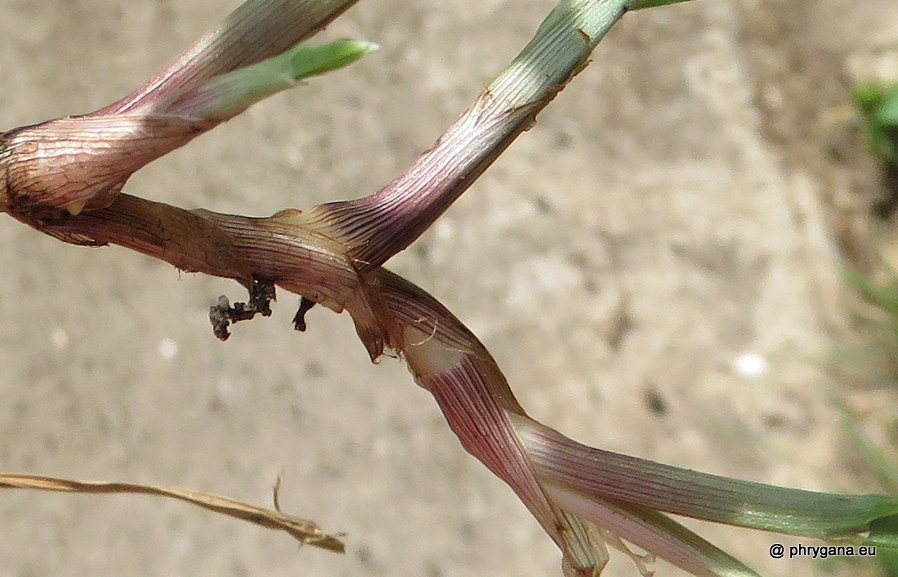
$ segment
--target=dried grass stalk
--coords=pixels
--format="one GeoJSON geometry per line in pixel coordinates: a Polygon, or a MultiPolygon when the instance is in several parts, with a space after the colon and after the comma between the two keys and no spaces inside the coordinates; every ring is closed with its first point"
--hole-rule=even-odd
{"type": "Polygon", "coordinates": [[[181,500],[214,512],[242,520],[270,529],[284,531],[301,543],[340,553],[345,553],[345,546],[339,535],[324,532],[314,522],[285,514],[278,509],[262,508],[226,497],[175,487],[118,482],[94,481],[82,481],[46,476],[0,473],[0,488],[15,489],[29,489],[60,492],[94,494],[133,493],[153,495],[181,500]]]}

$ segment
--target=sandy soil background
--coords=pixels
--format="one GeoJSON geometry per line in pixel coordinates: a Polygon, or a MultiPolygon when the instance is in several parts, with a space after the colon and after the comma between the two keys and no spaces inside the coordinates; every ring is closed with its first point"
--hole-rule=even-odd
{"type": "MultiPolygon", "coordinates": [[[[630,14],[602,42],[592,64],[424,238],[389,264],[437,296],[476,332],[499,360],[524,406],[536,417],[579,441],[673,464],[752,480],[820,490],[878,491],[841,431],[838,403],[845,402],[884,437],[894,419],[895,391],[830,369],[826,359],[853,337],[839,266],[867,262],[876,243],[864,216],[876,189],[873,167],[851,122],[849,87],[898,46],[898,5],[889,0],[704,1],[630,14]],[[747,375],[737,362],[753,355],[766,361],[766,371],[747,375]]],[[[281,507],[348,536],[345,557],[295,545],[289,538],[175,503],[137,496],[84,497],[22,492],[0,493],[0,577],[213,575],[434,576],[560,576],[558,552],[509,490],[462,450],[427,393],[413,385],[405,368],[390,358],[372,367],[347,318],[314,309],[306,335],[289,326],[297,299],[282,293],[272,318],[238,325],[227,344],[213,339],[206,312],[220,294],[244,298],[234,283],[188,274],[120,248],[88,249],[66,246],[6,219],[0,231],[0,470],[185,486],[268,505],[276,476],[282,476],[281,507]]],[[[181,205],[256,215],[366,194],[386,183],[434,140],[525,43],[552,3],[532,0],[412,2],[361,2],[323,34],[373,39],[384,48],[361,63],[273,99],[140,172],[127,187],[131,193],[181,205]]],[[[235,7],[238,1],[0,0],[0,125],[10,127],[92,110],[126,93],[235,7]]],[[[774,535],[695,524],[702,534],[767,575],[873,574],[871,567],[770,559],[769,544],[797,542],[774,535]]],[[[606,575],[636,575],[634,566],[617,554],[606,575]]],[[[680,574],[662,563],[658,575],[680,574]]]]}

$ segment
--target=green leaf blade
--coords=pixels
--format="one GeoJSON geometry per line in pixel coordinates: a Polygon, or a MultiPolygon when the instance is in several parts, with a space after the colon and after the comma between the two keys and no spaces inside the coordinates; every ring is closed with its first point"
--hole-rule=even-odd
{"type": "Polygon", "coordinates": [[[157,105],[155,113],[183,116],[205,120],[226,120],[242,112],[255,103],[294,86],[303,79],[322,74],[347,66],[379,48],[375,43],[356,40],[340,40],[319,45],[302,42],[278,56],[223,74],[157,105]]]}

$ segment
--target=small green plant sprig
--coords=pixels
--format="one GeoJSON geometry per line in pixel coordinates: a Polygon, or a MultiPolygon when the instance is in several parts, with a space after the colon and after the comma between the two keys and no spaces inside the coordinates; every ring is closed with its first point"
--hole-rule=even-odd
{"type": "Polygon", "coordinates": [[[854,89],[854,98],[863,115],[871,147],[874,153],[880,158],[894,167],[898,168],[898,83],[887,85],[879,83],[864,83],[854,89]]]}

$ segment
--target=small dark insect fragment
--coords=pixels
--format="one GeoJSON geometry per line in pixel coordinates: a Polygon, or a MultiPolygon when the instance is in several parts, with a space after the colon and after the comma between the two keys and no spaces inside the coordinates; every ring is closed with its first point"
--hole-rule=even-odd
{"type": "Polygon", "coordinates": [[[301,332],[305,331],[307,327],[305,319],[306,313],[317,303],[304,297],[301,297],[299,307],[297,312],[293,319],[294,329],[301,332]]]}
{"type": "Polygon", "coordinates": [[[275,287],[273,282],[255,279],[249,290],[249,299],[248,303],[236,302],[232,307],[227,297],[223,295],[219,296],[217,304],[210,307],[209,316],[214,335],[223,342],[230,337],[229,324],[254,318],[257,313],[267,317],[272,314],[270,302],[276,299],[275,287]]]}

